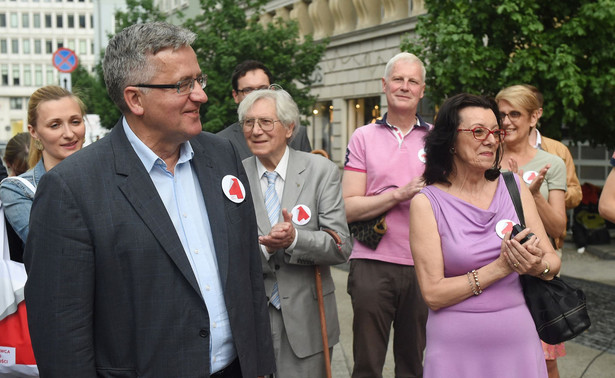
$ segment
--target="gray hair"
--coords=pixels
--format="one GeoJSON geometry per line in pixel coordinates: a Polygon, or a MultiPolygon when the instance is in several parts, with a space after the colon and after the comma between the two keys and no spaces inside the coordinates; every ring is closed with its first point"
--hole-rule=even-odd
{"type": "Polygon", "coordinates": [[[393,68],[395,64],[400,61],[405,61],[409,63],[416,63],[420,65],[422,72],[422,80],[424,84],[426,77],[426,69],[422,61],[415,55],[411,53],[405,52],[401,52],[389,60],[385,68],[384,75],[385,80],[389,79],[393,68]]]}
{"type": "Polygon", "coordinates": [[[104,77],[108,93],[110,97],[123,113],[130,112],[124,98],[123,91],[127,86],[142,83],[146,83],[155,75],[157,67],[151,62],[150,58],[161,50],[171,47],[175,50],[192,44],[196,38],[196,34],[186,29],[163,22],[152,22],[132,25],[124,29],[110,40],[106,49],[103,65],[104,77]]]}
{"type": "Polygon", "coordinates": [[[287,143],[293,139],[298,131],[300,123],[300,113],[297,105],[294,101],[289,93],[282,89],[272,90],[274,89],[268,89],[266,90],[257,90],[252,92],[243,99],[240,104],[237,111],[240,123],[245,119],[245,115],[258,100],[265,99],[270,101],[275,105],[277,118],[278,118],[286,129],[290,128],[291,124],[294,124],[293,134],[291,136],[287,141],[287,143]]]}

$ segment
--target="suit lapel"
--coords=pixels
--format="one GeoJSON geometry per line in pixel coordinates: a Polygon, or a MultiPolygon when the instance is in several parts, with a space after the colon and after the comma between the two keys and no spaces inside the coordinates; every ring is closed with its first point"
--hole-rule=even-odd
{"type": "Polygon", "coordinates": [[[305,179],[302,174],[305,171],[306,167],[305,163],[299,159],[297,151],[289,147],[289,158],[283,194],[281,204],[282,208],[286,208],[289,213],[296,204],[297,204],[298,198],[304,185],[305,179]]]}
{"type": "Polygon", "coordinates": [[[228,227],[228,223],[220,219],[227,219],[226,209],[225,204],[228,200],[224,195],[222,188],[222,179],[225,174],[231,174],[228,172],[221,172],[215,167],[213,163],[217,151],[212,151],[213,145],[206,147],[199,141],[195,139],[191,140],[191,144],[195,153],[192,163],[198,178],[200,187],[202,192],[209,220],[213,241],[220,278],[223,287],[225,289],[228,275],[230,250],[229,252],[228,238],[229,232],[228,227]]]}
{"type": "Polygon", "coordinates": [[[267,235],[271,229],[270,223],[264,203],[264,199],[256,166],[256,157],[252,156],[244,161],[244,167],[249,180],[250,187],[251,187],[259,231],[259,235],[267,235]]]}
{"type": "Polygon", "coordinates": [[[200,291],[197,281],[173,224],[148,173],[127,139],[121,121],[112,130],[111,141],[114,154],[116,175],[123,177],[119,182],[118,187],[152,233],[159,243],[194,289],[200,296],[200,291]]]}

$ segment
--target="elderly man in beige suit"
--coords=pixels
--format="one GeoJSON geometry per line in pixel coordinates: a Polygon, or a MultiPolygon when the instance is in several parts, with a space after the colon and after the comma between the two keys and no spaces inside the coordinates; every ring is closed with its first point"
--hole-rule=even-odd
{"type": "Polygon", "coordinates": [[[325,359],[314,270],[317,265],[321,272],[328,341],[330,347],[339,341],[339,327],[332,279],[329,266],[347,261],[352,247],[350,241],[341,189],[340,171],[336,165],[324,157],[295,150],[287,145],[299,121],[299,111],[291,96],[283,90],[262,90],[253,92],[242,101],[238,110],[239,117],[247,143],[254,155],[243,161],[253,196],[259,232],[259,242],[261,246],[265,289],[269,296],[269,310],[277,369],[276,378],[325,377],[325,359]]]}

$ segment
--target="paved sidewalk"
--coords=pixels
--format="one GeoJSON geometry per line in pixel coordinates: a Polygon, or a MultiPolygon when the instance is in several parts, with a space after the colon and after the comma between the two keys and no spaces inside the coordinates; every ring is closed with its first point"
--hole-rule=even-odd
{"type": "MultiPolygon", "coordinates": [[[[562,275],[602,284],[603,288],[615,290],[615,244],[600,246],[589,246],[583,254],[579,254],[573,244],[567,242],[563,249],[563,262],[562,275]]],[[[601,345],[594,345],[586,340],[582,344],[574,340],[566,343],[567,356],[557,359],[561,378],[579,378],[584,373],[583,378],[615,378],[615,345],[611,345],[609,352],[601,353],[605,347],[601,345]]],[[[345,266],[331,268],[336,288],[336,295],[341,331],[340,343],[334,347],[332,358],[332,374],[334,378],[349,378],[351,373],[353,364],[352,349],[352,319],[353,315],[350,298],[346,291],[348,273],[345,266]]],[[[383,372],[383,378],[394,378],[394,363],[392,357],[392,346],[390,342],[383,372]]],[[[610,329],[608,334],[610,339],[610,335],[615,334],[615,329],[610,329]]],[[[592,323],[596,325],[597,319],[592,319],[592,323]]],[[[611,313],[611,317],[615,319],[615,313],[611,313]]]]}

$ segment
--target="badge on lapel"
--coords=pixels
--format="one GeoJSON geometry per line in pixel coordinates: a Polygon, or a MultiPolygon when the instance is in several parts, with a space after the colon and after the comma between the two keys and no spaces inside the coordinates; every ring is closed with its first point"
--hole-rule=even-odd
{"type": "Polygon", "coordinates": [[[222,188],[225,195],[228,199],[235,203],[240,203],[244,201],[246,192],[245,193],[245,188],[241,181],[236,177],[232,175],[225,175],[222,180],[222,188]]]}
{"type": "Polygon", "coordinates": [[[291,215],[293,223],[301,226],[306,224],[310,221],[311,217],[311,210],[305,205],[299,204],[294,207],[291,211],[291,215]]]}

